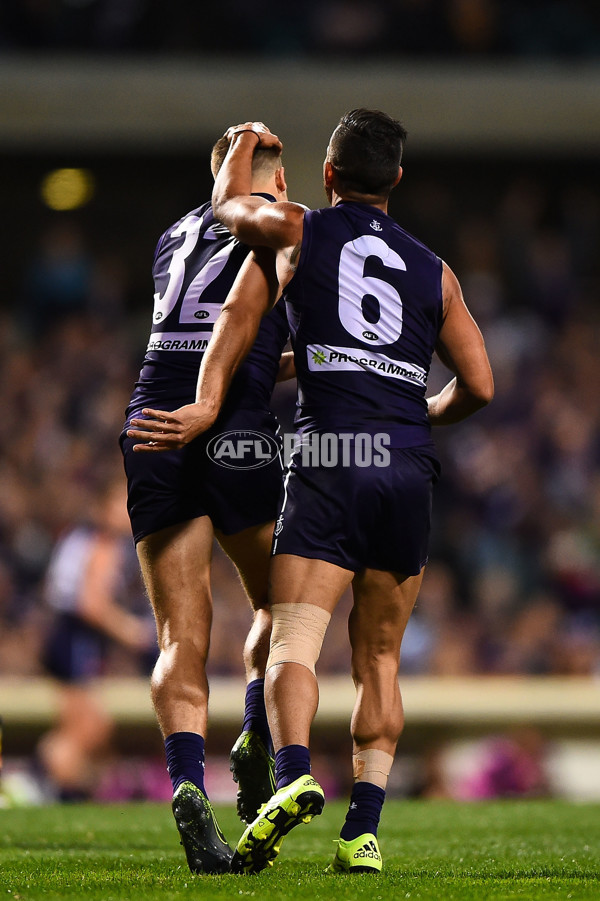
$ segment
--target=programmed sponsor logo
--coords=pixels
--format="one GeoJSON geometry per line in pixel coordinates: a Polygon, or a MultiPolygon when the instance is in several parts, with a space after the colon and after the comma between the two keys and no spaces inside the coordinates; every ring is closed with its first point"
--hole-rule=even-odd
{"type": "Polygon", "coordinates": [[[204,352],[208,346],[209,338],[205,337],[200,337],[189,332],[171,333],[173,332],[163,333],[158,332],[151,334],[147,348],[147,352],[154,351],[181,351],[204,352]]]}
{"type": "Polygon", "coordinates": [[[307,350],[308,368],[312,371],[340,371],[373,372],[384,377],[402,380],[425,387],[427,382],[427,374],[425,370],[411,363],[395,360],[383,354],[358,348],[338,347],[327,345],[308,345],[307,350]]]}
{"type": "Polygon", "coordinates": [[[261,468],[271,463],[280,453],[279,443],[271,436],[258,431],[250,430],[231,430],[212,437],[205,450],[212,461],[225,468],[236,470],[249,470],[261,468]]]}

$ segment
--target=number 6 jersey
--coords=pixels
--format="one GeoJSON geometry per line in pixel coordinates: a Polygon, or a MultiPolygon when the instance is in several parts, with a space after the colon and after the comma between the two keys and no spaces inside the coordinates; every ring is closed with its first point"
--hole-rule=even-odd
{"type": "Polygon", "coordinates": [[[442,321],[442,260],[399,226],[391,217],[371,205],[343,201],[334,207],[306,212],[299,267],[284,292],[295,357],[299,389],[297,424],[301,431],[342,430],[390,433],[392,447],[409,447],[431,443],[425,392],[433,352],[442,321]]]}

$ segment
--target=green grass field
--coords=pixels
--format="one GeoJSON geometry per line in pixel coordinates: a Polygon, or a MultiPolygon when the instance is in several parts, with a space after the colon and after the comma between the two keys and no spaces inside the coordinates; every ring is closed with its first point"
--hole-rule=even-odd
{"type": "MultiPolygon", "coordinates": [[[[307,826],[297,827],[286,839],[275,867],[256,876],[192,876],[188,871],[168,806],[133,804],[125,806],[71,806],[0,810],[0,899],[20,901],[82,898],[91,901],[203,898],[214,899],[249,897],[269,901],[360,899],[371,901],[393,899],[575,899],[600,899],[600,805],[576,805],[559,802],[518,802],[467,804],[412,802],[387,802],[379,834],[385,866],[381,876],[331,876],[323,873],[334,852],[334,843],[345,809],[341,803],[328,803],[323,814],[307,826]]],[[[230,840],[236,840],[241,830],[233,808],[217,808],[219,820],[230,840]]]]}

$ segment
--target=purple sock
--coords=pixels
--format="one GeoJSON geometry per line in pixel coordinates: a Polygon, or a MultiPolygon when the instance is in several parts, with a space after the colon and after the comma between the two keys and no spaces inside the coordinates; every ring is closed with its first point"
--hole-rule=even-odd
{"type": "Polygon", "coordinates": [[[271,753],[272,749],[272,744],[269,726],[266,712],[264,696],[264,679],[257,679],[247,684],[245,699],[245,711],[242,731],[251,731],[255,733],[259,736],[268,752],[271,753]]]}
{"type": "Polygon", "coordinates": [[[301,776],[310,774],[311,769],[309,749],[301,745],[288,745],[280,749],[275,756],[275,768],[276,786],[277,790],[290,784],[301,776]]]}
{"type": "Polygon", "coordinates": [[[204,778],[205,740],[200,734],[189,732],[178,732],[170,735],[165,739],[165,747],[168,771],[172,782],[174,793],[185,780],[191,782],[205,793],[204,778]]]}
{"type": "Polygon", "coordinates": [[[371,833],[376,836],[382,808],[385,798],[385,791],[380,787],[368,782],[356,782],[353,787],[348,813],[340,834],[341,838],[347,841],[352,840],[365,833],[371,833]]]}

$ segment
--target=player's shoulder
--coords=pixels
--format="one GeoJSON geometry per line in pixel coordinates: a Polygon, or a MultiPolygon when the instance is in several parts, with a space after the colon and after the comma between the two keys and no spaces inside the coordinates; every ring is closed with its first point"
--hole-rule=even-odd
{"type": "Polygon", "coordinates": [[[371,234],[389,240],[396,241],[411,248],[417,253],[439,263],[441,268],[441,262],[435,252],[420,240],[401,226],[392,216],[376,207],[353,201],[347,201],[336,205],[320,208],[307,214],[309,221],[326,223],[328,227],[337,220],[347,219],[349,228],[362,234],[371,234]]]}
{"type": "Polygon", "coordinates": [[[339,226],[340,220],[340,211],[338,207],[329,206],[312,209],[304,208],[304,224],[305,234],[312,234],[318,232],[322,229],[328,232],[335,232],[339,226]]]}
{"type": "Polygon", "coordinates": [[[197,222],[199,227],[207,228],[215,222],[210,201],[207,201],[201,205],[187,212],[172,224],[167,230],[167,234],[178,234],[185,228],[192,228],[197,222]]]}
{"type": "Polygon", "coordinates": [[[167,251],[173,243],[181,239],[182,232],[198,229],[210,213],[212,221],[212,208],[209,201],[191,210],[172,223],[161,235],[157,243],[154,256],[155,263],[160,255],[167,251]]]}
{"type": "Polygon", "coordinates": [[[388,217],[392,224],[393,231],[404,244],[410,246],[414,253],[423,257],[434,263],[441,271],[442,262],[438,255],[427,245],[421,240],[401,226],[394,218],[388,217]]]}
{"type": "Polygon", "coordinates": [[[159,258],[167,256],[172,253],[187,235],[195,235],[197,240],[203,239],[214,242],[233,240],[230,232],[214,215],[211,203],[207,201],[202,205],[191,210],[174,222],[161,236],[157,244],[154,260],[156,265],[159,258]]]}
{"type": "Polygon", "coordinates": [[[285,200],[275,202],[264,206],[262,210],[266,215],[280,217],[289,220],[302,220],[309,211],[309,208],[303,204],[293,201],[285,200]]]}

